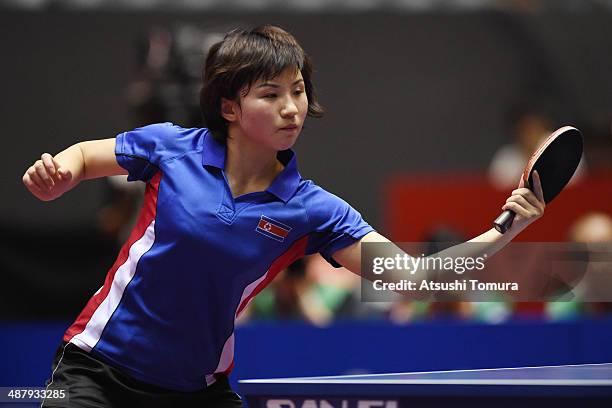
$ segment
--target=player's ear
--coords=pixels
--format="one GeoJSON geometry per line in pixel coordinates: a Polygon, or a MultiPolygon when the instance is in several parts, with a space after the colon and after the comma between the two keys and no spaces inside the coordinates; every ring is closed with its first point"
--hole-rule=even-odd
{"type": "Polygon", "coordinates": [[[236,121],[238,117],[238,105],[235,101],[225,98],[221,98],[221,116],[227,121],[231,123],[236,121]]]}

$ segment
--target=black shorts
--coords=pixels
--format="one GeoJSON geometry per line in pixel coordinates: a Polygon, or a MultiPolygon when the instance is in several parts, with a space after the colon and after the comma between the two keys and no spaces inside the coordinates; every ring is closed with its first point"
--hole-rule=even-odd
{"type": "Polygon", "coordinates": [[[45,384],[48,390],[66,390],[68,394],[68,402],[61,402],[50,400],[44,400],[40,407],[50,408],[55,407],[103,407],[107,408],[124,407],[173,407],[196,407],[243,408],[242,401],[238,395],[233,392],[226,377],[221,377],[209,387],[200,391],[186,392],[170,390],[146,383],[132,378],[112,366],[94,358],[88,353],[73,344],[63,342],[57,350],[52,367],[52,374],[45,384]]]}

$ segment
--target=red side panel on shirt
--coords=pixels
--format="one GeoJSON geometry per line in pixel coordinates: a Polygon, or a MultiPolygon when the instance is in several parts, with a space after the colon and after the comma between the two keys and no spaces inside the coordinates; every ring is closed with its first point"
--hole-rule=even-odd
{"type": "MultiPolygon", "coordinates": [[[[305,236],[298,240],[284,253],[273,262],[269,268],[266,276],[257,286],[250,295],[241,302],[236,312],[236,317],[240,315],[244,308],[249,304],[250,300],[263,290],[278,274],[281,271],[295,261],[301,258],[305,255],[308,242],[308,236],[305,236]]],[[[234,362],[232,359],[232,362],[228,368],[222,374],[228,376],[234,367],[234,362]]]]}
{"type": "Polygon", "coordinates": [[[115,262],[107,274],[102,289],[92,297],[89,300],[85,307],[72,325],[67,330],[64,335],[63,340],[69,342],[76,335],[84,331],[87,324],[96,310],[108,295],[116,272],[120,266],[124,264],[128,258],[130,249],[135,242],[142,238],[147,228],[155,218],[156,214],[156,207],[160,181],[162,176],[162,172],[158,172],[151,180],[146,187],[145,197],[136,226],[132,231],[126,243],[123,245],[115,262]]]}

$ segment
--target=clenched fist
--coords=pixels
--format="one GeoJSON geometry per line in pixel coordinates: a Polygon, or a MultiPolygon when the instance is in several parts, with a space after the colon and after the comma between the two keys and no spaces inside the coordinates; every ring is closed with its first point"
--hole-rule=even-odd
{"type": "Polygon", "coordinates": [[[54,157],[45,152],[34,164],[27,169],[22,179],[24,184],[27,188],[34,196],[43,201],[49,201],[57,198],[69,189],[73,176],[70,170],[61,167],[54,157]]]}

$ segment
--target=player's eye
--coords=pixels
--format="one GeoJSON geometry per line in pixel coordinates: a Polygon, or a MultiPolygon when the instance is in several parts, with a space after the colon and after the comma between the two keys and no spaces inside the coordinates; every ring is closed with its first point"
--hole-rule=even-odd
{"type": "Polygon", "coordinates": [[[268,98],[271,99],[276,97],[277,95],[273,93],[272,94],[268,94],[264,95],[264,98],[268,98]]]}
{"type": "Polygon", "coordinates": [[[297,90],[293,93],[296,95],[300,95],[301,94],[305,92],[302,90],[297,90]]]}

